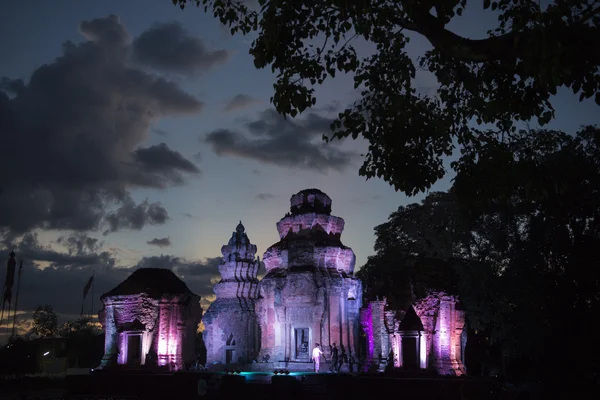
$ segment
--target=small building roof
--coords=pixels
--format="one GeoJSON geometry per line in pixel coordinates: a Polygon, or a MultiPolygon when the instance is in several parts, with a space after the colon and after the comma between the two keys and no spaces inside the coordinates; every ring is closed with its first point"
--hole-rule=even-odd
{"type": "Polygon", "coordinates": [[[144,293],[153,298],[158,298],[166,294],[176,295],[185,294],[193,294],[184,282],[174,274],[171,270],[159,268],[142,268],[134,271],[127,279],[108,292],[101,296],[101,300],[107,297],[126,295],[132,295],[144,293]]]}
{"type": "Polygon", "coordinates": [[[398,330],[401,331],[424,331],[424,328],[422,322],[416,312],[413,306],[410,305],[401,322],[400,322],[398,330]]]}

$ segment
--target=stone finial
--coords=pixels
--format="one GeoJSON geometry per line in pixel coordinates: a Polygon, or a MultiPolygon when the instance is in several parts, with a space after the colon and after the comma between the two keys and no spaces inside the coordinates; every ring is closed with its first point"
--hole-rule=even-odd
{"type": "Polygon", "coordinates": [[[245,228],[242,223],[241,220],[240,221],[236,228],[236,232],[241,233],[245,232],[245,228]]]}

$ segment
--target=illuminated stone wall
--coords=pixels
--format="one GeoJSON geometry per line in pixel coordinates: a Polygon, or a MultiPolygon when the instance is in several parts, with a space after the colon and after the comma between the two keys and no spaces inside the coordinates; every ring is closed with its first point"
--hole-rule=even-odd
{"type": "Polygon", "coordinates": [[[367,338],[367,364],[377,362],[381,355],[387,357],[385,351],[393,350],[393,362],[395,367],[406,367],[403,363],[403,352],[409,347],[402,344],[412,341],[410,351],[416,352],[415,359],[420,369],[433,369],[442,375],[463,375],[466,371],[464,364],[464,349],[466,345],[466,337],[463,333],[465,322],[465,316],[459,305],[457,297],[441,292],[436,292],[414,303],[406,312],[402,310],[398,312],[386,310],[386,300],[369,302],[368,306],[361,311],[361,319],[363,330],[367,338]],[[405,320],[414,316],[415,320],[411,320],[408,327],[405,320]]]}
{"type": "Polygon", "coordinates": [[[347,356],[358,357],[359,311],[361,307],[361,282],[353,276],[355,257],[352,249],[343,245],[340,238],[344,227],[344,219],[331,215],[331,199],[324,193],[316,189],[307,189],[292,196],[290,212],[276,224],[281,240],[266,250],[263,259],[267,273],[260,283],[260,296],[256,303],[256,313],[260,321],[261,343],[260,359],[268,355],[270,361],[310,362],[310,353],[315,343],[321,343],[326,358],[330,358],[331,345],[335,342],[341,351],[342,346],[347,356]]]}
{"type": "Polygon", "coordinates": [[[223,257],[219,267],[222,280],[213,287],[217,298],[209,307],[203,318],[205,329],[203,336],[207,351],[207,364],[242,363],[249,363],[256,359],[259,348],[259,341],[258,326],[255,311],[255,301],[258,295],[258,283],[257,274],[260,262],[255,256],[257,249],[255,245],[251,244],[244,227],[240,222],[227,245],[223,246],[221,250],[223,257]]]}
{"type": "Polygon", "coordinates": [[[105,329],[105,351],[100,368],[110,367],[118,364],[132,366],[153,365],[166,367],[170,370],[181,370],[185,363],[192,363],[195,358],[195,335],[202,313],[199,303],[201,297],[192,293],[182,281],[170,270],[149,268],[137,270],[122,283],[100,298],[105,306],[99,314],[99,319],[105,329]]]}

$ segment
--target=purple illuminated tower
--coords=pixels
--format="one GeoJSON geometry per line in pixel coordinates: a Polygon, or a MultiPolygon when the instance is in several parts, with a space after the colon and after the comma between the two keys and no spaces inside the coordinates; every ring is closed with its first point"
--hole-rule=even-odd
{"type": "Polygon", "coordinates": [[[221,278],[220,282],[215,285],[214,290],[217,298],[210,306],[203,318],[205,329],[203,337],[207,350],[207,364],[214,364],[249,363],[256,358],[259,347],[259,339],[258,328],[255,311],[255,301],[258,296],[258,284],[257,274],[260,263],[256,257],[257,247],[251,244],[244,227],[240,221],[227,245],[223,246],[221,250],[223,257],[219,267],[221,278]]]}
{"type": "Polygon", "coordinates": [[[267,274],[260,283],[260,297],[256,308],[261,328],[261,357],[268,355],[270,360],[276,362],[286,361],[301,363],[310,363],[310,353],[315,343],[320,343],[327,358],[333,342],[348,355],[356,358],[358,348],[359,312],[361,305],[361,282],[354,277],[355,256],[352,249],[342,244],[341,235],[344,228],[344,219],[331,215],[331,198],[321,191],[316,189],[306,189],[292,196],[290,212],[277,223],[280,241],[270,247],[263,256],[267,274]]]}

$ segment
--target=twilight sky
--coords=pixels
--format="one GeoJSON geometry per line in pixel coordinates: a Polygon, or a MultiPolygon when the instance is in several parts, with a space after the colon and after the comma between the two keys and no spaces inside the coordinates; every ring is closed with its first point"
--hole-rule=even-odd
{"type": "MultiPolygon", "coordinates": [[[[220,23],[195,6],[180,10],[168,0],[140,1],[75,1],[43,2],[29,0],[0,3],[0,143],[4,154],[0,158],[0,239],[2,284],[6,273],[5,264],[11,247],[25,260],[19,304],[25,322],[37,305],[49,303],[65,318],[75,318],[80,312],[82,290],[92,271],[96,271],[94,310],[100,309],[99,296],[129,275],[128,267],[170,267],[183,278],[191,289],[202,296],[204,309],[211,299],[221,246],[227,242],[240,219],[261,254],[278,239],[275,223],[289,210],[289,197],[300,190],[314,187],[325,191],[333,200],[333,213],[347,221],[342,241],[355,250],[358,268],[373,251],[373,227],[385,221],[398,206],[421,200],[422,196],[408,198],[380,180],[367,181],[357,175],[365,145],[361,140],[323,143],[332,116],[359,95],[352,87],[352,75],[341,76],[317,88],[318,105],[294,120],[282,120],[269,105],[274,76],[269,70],[256,70],[248,51],[252,37],[230,36],[220,23]]],[[[552,127],[574,132],[581,124],[599,123],[598,108],[591,102],[581,103],[564,89],[554,100],[557,118],[552,127]]],[[[480,11],[475,2],[452,28],[461,35],[477,38],[493,27],[494,19],[480,11]]],[[[416,84],[420,91],[432,92],[437,84],[430,74],[419,73],[416,84]]],[[[410,55],[417,57],[430,47],[421,37],[410,42],[410,55]]],[[[452,177],[448,176],[431,190],[446,190],[452,177]]],[[[356,44],[361,55],[372,51],[367,43],[356,44]]]]}

